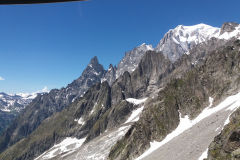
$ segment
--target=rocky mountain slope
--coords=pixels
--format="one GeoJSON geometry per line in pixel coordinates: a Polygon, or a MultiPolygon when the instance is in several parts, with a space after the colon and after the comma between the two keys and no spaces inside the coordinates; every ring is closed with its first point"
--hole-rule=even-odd
{"type": "MultiPolygon", "coordinates": [[[[116,80],[104,77],[109,72],[109,76],[117,74],[120,67],[116,68],[111,66],[107,73],[98,63],[96,58],[93,58],[80,78],[61,90],[52,90],[50,93],[39,96],[31,103],[4,134],[0,139],[0,148],[1,150],[0,159],[10,160],[15,159],[33,159],[38,157],[38,159],[71,159],[85,157],[89,159],[93,159],[97,157],[113,159],[133,159],[138,157],[149,147],[151,141],[160,141],[179,125],[180,115],[187,116],[191,119],[195,118],[205,107],[209,105],[209,97],[213,97],[216,104],[229,94],[235,93],[239,88],[240,41],[238,40],[239,30],[238,26],[232,23],[228,23],[223,25],[222,29],[218,31],[219,35],[188,48],[188,54],[181,54],[178,59],[172,61],[164,51],[159,52],[144,46],[142,57],[137,64],[129,64],[137,68],[126,67],[132,71],[122,73],[116,80]],[[89,90],[85,87],[84,91],[81,89],[88,85],[92,85],[89,90]],[[102,151],[107,151],[101,154],[97,152],[101,147],[102,151]],[[104,82],[104,79],[111,79],[111,83],[104,82]],[[93,149],[87,153],[88,147],[93,149]],[[104,144],[100,146],[96,144],[104,144]]],[[[134,50],[131,54],[135,55],[134,50]]]]}
{"type": "Polygon", "coordinates": [[[0,151],[4,150],[6,147],[10,146],[23,138],[27,136],[39,126],[43,120],[47,118],[53,114],[59,112],[72,102],[77,98],[82,96],[86,92],[88,88],[97,83],[100,82],[105,73],[103,66],[99,64],[97,59],[95,56],[90,62],[79,78],[75,80],[65,88],[59,89],[54,89],[47,93],[37,96],[13,122],[7,130],[3,134],[0,139],[0,151]]]}

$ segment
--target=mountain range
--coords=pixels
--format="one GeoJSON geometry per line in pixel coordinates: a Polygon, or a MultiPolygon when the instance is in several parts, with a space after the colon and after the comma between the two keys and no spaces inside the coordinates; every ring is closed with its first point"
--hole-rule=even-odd
{"type": "Polygon", "coordinates": [[[30,104],[33,99],[37,97],[38,94],[41,94],[47,92],[47,88],[45,86],[42,91],[38,91],[33,93],[24,93],[12,94],[8,94],[1,92],[0,95],[0,134],[5,130],[14,118],[29,104],[30,104]]]}
{"type": "MultiPolygon", "coordinates": [[[[232,110],[228,112],[223,111],[225,106],[224,99],[238,94],[240,87],[240,24],[230,22],[223,24],[221,29],[204,24],[189,26],[180,25],[168,31],[160,41],[155,49],[151,45],[143,44],[126,53],[117,66],[109,65],[109,69],[105,70],[96,57],[92,58],[80,77],[64,88],[52,90],[48,93],[42,93],[32,100],[25,103],[22,110],[14,120],[8,120],[10,124],[0,137],[0,159],[8,160],[53,159],[64,159],[68,160],[79,159],[154,159],[160,155],[164,159],[169,159],[168,151],[163,151],[161,146],[179,135],[189,131],[189,135],[194,132],[194,126],[198,125],[206,130],[206,135],[215,139],[210,138],[204,142],[197,140],[191,143],[201,147],[194,155],[189,155],[184,152],[170,152],[173,157],[170,159],[197,159],[209,146],[207,159],[231,159],[239,157],[239,113],[237,100],[232,99],[232,110]],[[211,121],[214,113],[219,113],[218,120],[220,124],[207,128],[211,125],[200,125],[208,117],[211,121]],[[221,124],[229,117],[228,123],[221,124]],[[156,149],[163,154],[157,155],[156,149]],[[222,127],[219,134],[218,127],[222,127]]],[[[194,134],[197,139],[201,140],[204,136],[194,134]]],[[[174,143],[178,150],[182,148],[178,143],[174,143]]],[[[1,110],[6,112],[8,108],[1,110]]]]}

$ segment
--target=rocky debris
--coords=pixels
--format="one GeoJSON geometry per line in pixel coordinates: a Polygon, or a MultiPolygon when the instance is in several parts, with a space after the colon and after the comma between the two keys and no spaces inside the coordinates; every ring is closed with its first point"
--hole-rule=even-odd
{"type": "Polygon", "coordinates": [[[185,160],[204,160],[199,158],[204,151],[205,151],[209,144],[219,132],[219,131],[224,124],[224,123],[231,111],[227,111],[225,110],[226,108],[223,109],[207,117],[196,124],[178,136],[173,138],[172,140],[158,148],[158,149],[154,151],[145,157],[142,158],[142,160],[153,160],[157,159],[166,160],[172,159],[170,160],[180,160],[178,159],[185,160]]]}
{"type": "Polygon", "coordinates": [[[239,132],[240,128],[239,121],[240,123],[240,109],[238,109],[231,115],[229,123],[227,124],[226,125],[220,133],[220,134],[216,136],[211,144],[210,143],[207,160],[212,160],[216,159],[223,160],[235,160],[240,159],[240,154],[239,150],[240,146],[240,136],[239,132]]]}
{"type": "MultiPolygon", "coordinates": [[[[86,160],[107,159],[107,158],[112,146],[120,139],[124,136],[130,127],[130,125],[124,125],[105,132],[88,143],[87,143],[81,147],[76,151],[73,153],[64,157],[65,160],[72,160],[76,159],[81,160],[86,160]]],[[[63,157],[58,157],[60,158],[55,158],[55,160],[61,160],[62,158],[63,157]]]]}

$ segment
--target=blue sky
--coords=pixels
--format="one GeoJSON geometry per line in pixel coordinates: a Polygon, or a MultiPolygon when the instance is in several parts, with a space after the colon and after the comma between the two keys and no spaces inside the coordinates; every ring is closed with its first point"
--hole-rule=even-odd
{"type": "Polygon", "coordinates": [[[155,47],[159,41],[170,28],[175,28],[178,24],[189,25],[203,23],[218,27],[227,21],[231,21],[240,22],[239,16],[240,12],[239,8],[240,4],[239,0],[171,0],[166,1],[152,0],[92,0],[85,2],[78,2],[51,4],[31,5],[22,5],[0,6],[0,92],[14,93],[21,92],[34,92],[46,86],[50,89],[64,87],[73,80],[79,77],[91,58],[96,55],[101,63],[106,69],[110,63],[117,64],[124,55],[125,52],[145,42],[151,44],[155,47]]]}

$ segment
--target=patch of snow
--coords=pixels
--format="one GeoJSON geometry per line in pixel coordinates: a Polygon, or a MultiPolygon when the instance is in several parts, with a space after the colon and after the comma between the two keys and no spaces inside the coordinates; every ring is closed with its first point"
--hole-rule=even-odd
{"type": "MultiPolygon", "coordinates": [[[[99,75],[101,74],[95,71],[92,73],[98,76],[99,75]]],[[[92,79],[91,78],[91,80],[92,80],[92,79]]]]}
{"type": "Polygon", "coordinates": [[[180,121],[178,126],[174,131],[169,134],[160,142],[155,141],[151,142],[150,143],[150,148],[139,157],[136,159],[139,160],[150,154],[154,151],[159,148],[163,145],[170,141],[175,137],[179,135],[199,122],[209,116],[223,109],[230,110],[236,110],[240,105],[240,92],[235,95],[227,97],[225,100],[215,107],[212,108],[213,100],[213,98],[209,97],[209,106],[204,109],[194,120],[190,120],[187,114],[184,118],[181,117],[181,113],[179,113],[180,117],[180,121]]]}
{"type": "Polygon", "coordinates": [[[145,43],[142,44],[138,47],[141,48],[145,48],[142,50],[153,50],[153,49],[152,45],[148,45],[145,43]]]}
{"type": "MultiPolygon", "coordinates": [[[[72,99],[72,101],[73,103],[76,99],[76,97],[72,99]]],[[[83,95],[80,95],[80,97],[83,97],[83,95]]]]}
{"type": "Polygon", "coordinates": [[[131,115],[125,123],[134,122],[138,121],[139,119],[139,117],[142,112],[144,108],[144,106],[141,107],[131,112],[133,113],[131,115]]]}
{"type": "Polygon", "coordinates": [[[230,114],[224,123],[223,129],[224,127],[225,126],[230,123],[230,118],[231,114],[230,114]]]}
{"type": "Polygon", "coordinates": [[[181,44],[173,37],[172,36],[173,41],[178,44],[181,44]]]}
{"type": "Polygon", "coordinates": [[[84,121],[82,117],[78,120],[78,124],[83,125],[84,125],[85,122],[84,121]]]}
{"type": "Polygon", "coordinates": [[[90,115],[93,114],[96,109],[97,103],[95,103],[90,113],[90,115]]]}
{"type": "Polygon", "coordinates": [[[152,50],[150,51],[154,50],[152,46],[151,45],[147,45],[147,50],[152,50]]]}
{"type": "Polygon", "coordinates": [[[148,99],[146,98],[141,99],[127,98],[126,101],[130,103],[134,103],[132,104],[138,105],[143,103],[148,99]]]}
{"type": "Polygon", "coordinates": [[[104,77],[104,78],[101,79],[101,83],[105,82],[106,81],[108,80],[104,77]]]}
{"type": "Polygon", "coordinates": [[[196,65],[198,62],[199,61],[196,61],[192,62],[192,65],[196,65]]]}
{"type": "Polygon", "coordinates": [[[8,102],[8,106],[10,106],[14,105],[15,101],[16,100],[9,100],[8,102]]]}
{"type": "Polygon", "coordinates": [[[202,160],[206,158],[207,158],[208,148],[202,153],[202,154],[199,158],[198,160],[202,160]]]}
{"type": "Polygon", "coordinates": [[[58,144],[55,145],[47,151],[45,152],[34,160],[46,160],[51,159],[59,155],[63,154],[63,156],[62,157],[67,155],[65,154],[69,154],[69,152],[71,153],[77,149],[82,146],[82,145],[86,139],[86,138],[79,139],[70,137],[67,137],[67,138],[63,140],[63,141],[58,144]]]}
{"type": "Polygon", "coordinates": [[[83,118],[82,117],[77,120],[77,119],[73,120],[79,123],[77,124],[84,125],[85,123],[85,122],[83,118]]]}
{"type": "Polygon", "coordinates": [[[219,126],[215,131],[217,131],[221,128],[219,126]]]}
{"type": "Polygon", "coordinates": [[[2,109],[1,110],[1,111],[6,112],[10,112],[12,111],[6,108],[2,109]]]}

